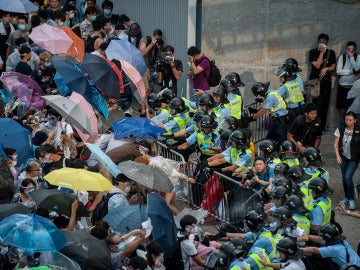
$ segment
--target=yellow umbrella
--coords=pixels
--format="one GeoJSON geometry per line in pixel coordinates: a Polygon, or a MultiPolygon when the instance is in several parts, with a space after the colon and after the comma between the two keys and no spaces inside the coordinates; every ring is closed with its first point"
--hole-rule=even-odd
{"type": "Polygon", "coordinates": [[[51,172],[44,176],[44,177],[50,184],[67,188],[75,190],[100,191],[106,191],[112,189],[113,187],[110,181],[98,173],[91,172],[84,169],[64,168],[60,168],[62,169],[55,170],[51,172]]]}

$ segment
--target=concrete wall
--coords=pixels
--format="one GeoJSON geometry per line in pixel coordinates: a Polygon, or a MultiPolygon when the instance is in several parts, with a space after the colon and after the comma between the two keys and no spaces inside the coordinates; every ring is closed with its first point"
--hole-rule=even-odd
{"type": "MultiPolygon", "coordinates": [[[[247,104],[254,98],[250,90],[253,81],[271,81],[271,88],[276,88],[281,84],[273,71],[287,58],[292,57],[297,59],[302,70],[301,76],[306,80],[310,65],[308,61],[308,51],[317,45],[317,36],[323,32],[330,36],[329,47],[334,50],[337,56],[344,52],[346,42],[353,39],[360,49],[360,0],[220,0],[203,0],[202,17],[202,51],[210,58],[215,60],[224,76],[231,71],[237,71],[245,83],[245,100],[247,104]]],[[[335,125],[338,121],[334,103],[337,89],[332,90],[332,97],[329,116],[329,124],[335,125]]]]}

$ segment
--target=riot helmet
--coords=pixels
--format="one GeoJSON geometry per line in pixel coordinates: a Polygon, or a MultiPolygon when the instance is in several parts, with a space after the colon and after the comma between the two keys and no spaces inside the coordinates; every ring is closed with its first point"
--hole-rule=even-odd
{"type": "Polygon", "coordinates": [[[285,203],[285,206],[288,207],[291,212],[294,213],[304,214],[308,212],[308,209],[305,208],[303,201],[301,197],[297,195],[290,195],[285,203]]]}
{"type": "Polygon", "coordinates": [[[237,87],[244,87],[245,85],[241,80],[241,79],[238,73],[234,72],[232,72],[228,73],[225,77],[225,79],[231,80],[230,81],[232,84],[233,85],[237,87]]]}
{"type": "Polygon", "coordinates": [[[245,149],[249,147],[249,142],[247,136],[245,132],[236,130],[237,131],[232,132],[230,136],[229,141],[231,142],[232,146],[238,149],[245,149]]]}
{"type": "Polygon", "coordinates": [[[200,123],[201,130],[202,129],[206,128],[210,128],[212,129],[216,128],[216,124],[217,124],[213,117],[209,115],[204,115],[201,120],[200,123]]]}
{"type": "Polygon", "coordinates": [[[274,174],[277,175],[286,176],[287,174],[287,170],[288,172],[289,168],[288,164],[282,162],[277,164],[276,164],[274,168],[274,174]]]}
{"type": "Polygon", "coordinates": [[[220,124],[219,129],[220,130],[228,130],[235,131],[239,126],[239,120],[232,116],[226,116],[220,124]]]}
{"type": "Polygon", "coordinates": [[[224,150],[228,148],[228,147],[232,145],[230,144],[229,143],[229,138],[232,132],[229,130],[225,130],[220,133],[220,144],[222,149],[224,150]]]}
{"type": "Polygon", "coordinates": [[[259,149],[264,153],[264,157],[267,158],[272,157],[277,155],[276,150],[276,145],[274,141],[268,139],[264,139],[259,145],[259,149]]]}
{"type": "Polygon", "coordinates": [[[228,92],[229,92],[233,91],[237,89],[237,86],[231,83],[233,82],[226,78],[222,80],[221,79],[220,85],[228,92]]]}
{"type": "Polygon", "coordinates": [[[286,237],[282,239],[276,244],[276,247],[277,251],[284,253],[286,257],[286,260],[291,259],[295,259],[299,257],[300,255],[299,250],[297,244],[293,239],[289,237],[286,237]]]}
{"type": "Polygon", "coordinates": [[[175,114],[180,113],[184,113],[186,110],[185,102],[180,98],[179,97],[175,97],[170,101],[169,105],[170,109],[174,109],[175,110],[175,114]]]}
{"type": "Polygon", "coordinates": [[[320,177],[316,177],[316,178],[311,179],[308,185],[308,188],[314,191],[317,196],[317,197],[329,195],[331,192],[331,190],[330,190],[326,180],[320,177]]]}
{"type": "Polygon", "coordinates": [[[294,73],[292,74],[296,73],[303,71],[298,67],[298,63],[296,59],[292,58],[289,58],[284,61],[283,66],[284,67],[292,73],[294,73]]]}
{"type": "Polygon", "coordinates": [[[247,226],[252,232],[256,232],[263,228],[265,223],[263,214],[255,210],[250,210],[245,216],[245,222],[247,226]]]}
{"type": "Polygon", "coordinates": [[[205,269],[218,270],[227,270],[229,266],[230,262],[230,261],[227,255],[224,251],[218,250],[213,250],[207,257],[205,263],[205,269]]]}
{"type": "Polygon", "coordinates": [[[309,165],[317,167],[319,167],[323,165],[323,162],[321,158],[321,154],[319,150],[317,148],[313,147],[308,147],[303,153],[304,158],[308,161],[309,165]]]}
{"type": "Polygon", "coordinates": [[[215,103],[213,97],[211,95],[207,94],[203,94],[200,98],[198,102],[198,106],[206,106],[207,111],[208,110],[214,107],[215,103]]]}
{"type": "Polygon", "coordinates": [[[304,169],[301,166],[297,165],[293,165],[287,172],[287,176],[294,182],[298,184],[302,183],[303,181],[308,180],[312,177],[311,176],[305,173],[304,169]]]}
{"type": "Polygon", "coordinates": [[[148,106],[149,104],[150,108],[155,109],[157,107],[161,107],[161,102],[157,95],[155,93],[151,93],[147,98],[148,106]]]}
{"type": "Polygon", "coordinates": [[[196,122],[197,122],[201,121],[202,117],[208,114],[207,113],[205,110],[198,109],[193,116],[193,120],[196,122]]]}
{"type": "Polygon", "coordinates": [[[255,82],[252,87],[251,90],[254,95],[254,96],[259,97],[257,96],[265,97],[266,93],[267,92],[270,85],[270,82],[263,83],[261,82],[255,82]]]}
{"type": "Polygon", "coordinates": [[[333,224],[325,224],[323,225],[322,225],[319,231],[319,236],[325,241],[327,245],[331,245],[337,242],[344,240],[345,238],[341,233],[337,227],[333,224]]]}
{"type": "Polygon", "coordinates": [[[273,213],[272,216],[278,220],[283,224],[288,224],[295,223],[293,219],[292,218],[292,214],[290,210],[286,207],[285,206],[281,206],[277,208],[276,208],[273,213]]]}
{"type": "Polygon", "coordinates": [[[280,151],[280,157],[283,159],[291,159],[295,158],[296,148],[295,144],[292,141],[286,140],[280,145],[279,153],[280,151]]]}
{"type": "Polygon", "coordinates": [[[213,92],[213,96],[216,97],[214,96],[219,96],[220,98],[220,102],[221,104],[225,104],[229,102],[227,98],[227,93],[225,88],[221,85],[220,86],[216,88],[213,92]]]}
{"type": "Polygon", "coordinates": [[[273,183],[273,184],[275,187],[282,186],[288,189],[288,190],[292,190],[292,182],[289,178],[285,177],[279,177],[277,178],[276,178],[274,182],[273,183]]]}
{"type": "Polygon", "coordinates": [[[174,98],[173,91],[169,89],[167,89],[163,91],[162,92],[160,96],[160,101],[164,103],[169,104],[172,99],[174,98]]]}

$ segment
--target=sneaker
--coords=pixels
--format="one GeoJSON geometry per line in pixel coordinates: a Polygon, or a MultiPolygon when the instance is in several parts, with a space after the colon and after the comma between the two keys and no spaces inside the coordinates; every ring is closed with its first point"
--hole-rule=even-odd
{"type": "Polygon", "coordinates": [[[356,208],[354,200],[349,200],[349,210],[355,210],[356,208]]]}
{"type": "Polygon", "coordinates": [[[349,205],[349,200],[346,198],[342,200],[342,203],[346,205],[349,205]]]}

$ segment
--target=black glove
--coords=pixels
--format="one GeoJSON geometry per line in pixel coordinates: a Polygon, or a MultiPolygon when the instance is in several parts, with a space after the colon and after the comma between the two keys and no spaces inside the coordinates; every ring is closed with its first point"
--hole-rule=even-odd
{"type": "Polygon", "coordinates": [[[256,114],[258,111],[258,109],[250,107],[249,106],[248,111],[252,114],[256,114]]]}
{"type": "Polygon", "coordinates": [[[209,162],[205,161],[199,164],[199,170],[203,170],[208,167],[209,167],[208,163],[209,162]]]}
{"type": "Polygon", "coordinates": [[[259,103],[261,103],[265,100],[264,99],[263,97],[259,97],[255,98],[255,101],[259,103]]]}

